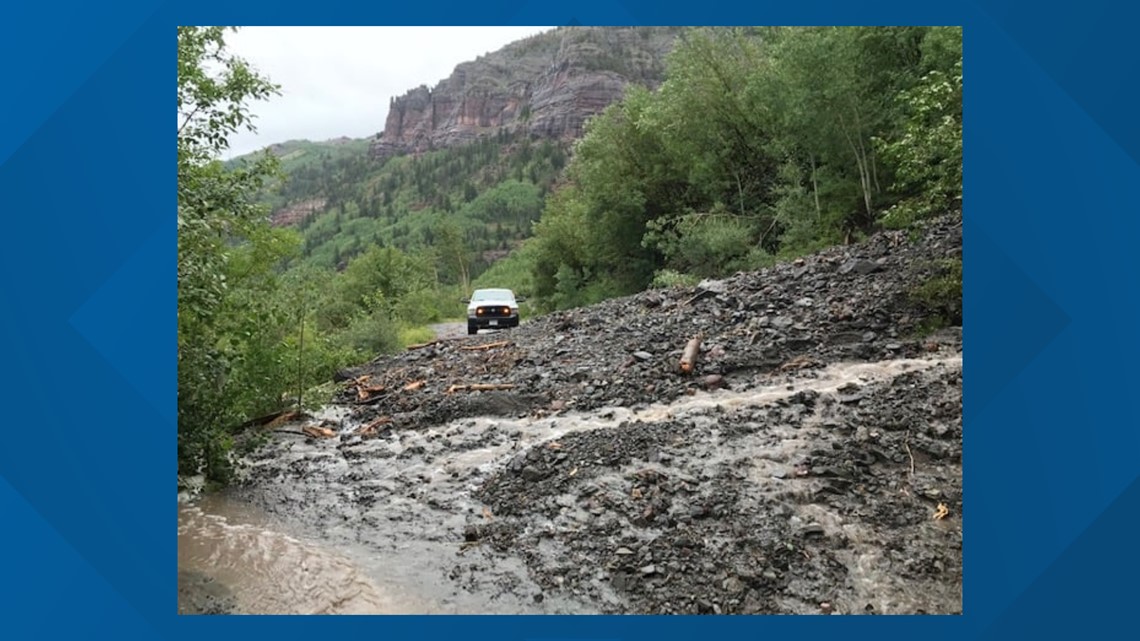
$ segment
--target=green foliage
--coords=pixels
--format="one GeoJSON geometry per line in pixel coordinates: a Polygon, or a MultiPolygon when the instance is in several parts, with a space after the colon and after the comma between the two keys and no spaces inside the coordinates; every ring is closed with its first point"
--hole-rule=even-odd
{"type": "Polygon", "coordinates": [[[961,207],[962,189],[962,86],[961,29],[942,28],[938,31],[936,55],[945,56],[950,52],[952,64],[949,70],[934,69],[925,74],[917,86],[900,93],[899,99],[906,109],[907,117],[900,134],[892,139],[875,139],[883,155],[898,167],[893,190],[903,195],[903,199],[882,214],[884,225],[899,228],[925,217],[961,207]],[[957,57],[951,54],[956,49],[957,57]]]}
{"type": "Polygon", "coordinates": [[[394,353],[399,347],[399,328],[393,317],[385,310],[383,297],[377,297],[374,305],[378,308],[367,311],[359,311],[350,321],[347,327],[333,337],[337,343],[349,348],[358,354],[373,354],[394,353]]]}
{"type": "Polygon", "coordinates": [[[251,299],[249,289],[271,290],[274,284],[266,272],[271,262],[289,251],[291,244],[286,236],[266,232],[262,209],[254,205],[251,198],[275,169],[273,158],[265,157],[229,172],[215,159],[226,149],[228,136],[242,129],[252,129],[247,103],[273,95],[277,87],[252,71],[244,61],[225,52],[224,28],[178,27],[178,109],[178,382],[179,388],[178,457],[180,474],[205,472],[213,479],[224,479],[228,473],[228,453],[233,443],[227,429],[251,408],[260,406],[275,357],[267,345],[272,339],[254,332],[236,310],[251,299]],[[251,247],[234,250],[247,242],[251,247]]]}
{"type": "Polygon", "coordinates": [[[753,270],[772,264],[770,255],[753,241],[757,236],[755,221],[734,216],[719,207],[716,211],[704,214],[690,214],[673,221],[654,220],[649,223],[644,241],[659,247],[672,271],[676,270],[699,277],[716,277],[728,272],[753,270]]]}
{"type": "Polygon", "coordinates": [[[931,330],[950,325],[962,325],[962,261],[958,259],[949,259],[932,264],[930,274],[924,283],[911,292],[911,298],[929,317],[927,329],[931,330]]]}
{"type": "Polygon", "coordinates": [[[960,30],[911,27],[689,29],[669,59],[665,81],[656,93],[635,89],[590,122],[557,192],[548,198],[535,234],[533,259],[535,292],[545,308],[585,304],[596,296],[625,294],[685,276],[703,277],[750,269],[837,243],[855,241],[884,221],[902,220],[905,212],[933,213],[960,200],[961,68],[960,30]]]}
{"type": "Polygon", "coordinates": [[[650,286],[653,288],[688,287],[695,286],[701,281],[700,277],[693,275],[681,273],[671,269],[663,269],[656,272],[650,286]]]}
{"type": "Polygon", "coordinates": [[[403,349],[410,345],[426,343],[434,339],[435,333],[427,327],[407,327],[399,331],[399,344],[403,349]]]}
{"type": "Polygon", "coordinates": [[[531,296],[535,290],[533,269],[538,251],[538,245],[532,241],[527,241],[504,258],[494,263],[472,283],[472,288],[491,288],[498,287],[507,288],[523,296],[531,296]]]}

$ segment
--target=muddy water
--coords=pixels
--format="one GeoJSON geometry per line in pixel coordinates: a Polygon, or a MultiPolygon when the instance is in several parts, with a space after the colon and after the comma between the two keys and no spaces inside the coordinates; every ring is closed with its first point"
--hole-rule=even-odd
{"type": "MultiPolygon", "coordinates": [[[[243,613],[582,613],[600,610],[582,595],[545,593],[534,582],[523,559],[490,554],[476,542],[464,542],[464,530],[496,519],[473,495],[486,479],[521,453],[578,432],[671,421],[707,426],[713,431],[687,455],[709,469],[747,457],[751,463],[744,492],[758,500],[789,488],[783,477],[789,463],[814,445],[819,430],[770,427],[723,447],[716,428],[722,415],[753,412],[805,390],[841,397],[848,385],[886,381],[904,373],[936,367],[961,369],[961,354],[947,358],[902,360],[868,364],[838,364],[816,372],[800,373],[750,390],[701,393],[672,403],[633,408],[620,407],[534,419],[478,418],[363,440],[349,435],[358,425],[352,419],[339,415],[342,437],[319,441],[283,436],[246,461],[244,486],[224,497],[208,497],[179,506],[180,611],[223,611],[243,613]]],[[[851,607],[872,602],[880,612],[914,610],[906,594],[913,586],[892,583],[890,563],[880,557],[878,539],[819,505],[801,505],[791,519],[843,534],[853,545],[844,553],[851,583],[851,607]]],[[[623,472],[616,470],[598,482],[620,484],[623,472]]],[[[567,499],[566,521],[583,518],[567,499]]],[[[611,605],[620,605],[620,596],[607,595],[611,605]]],[[[787,611],[804,609],[793,603],[787,611]]]]}
{"type": "Polygon", "coordinates": [[[234,613],[307,614],[415,613],[431,611],[431,602],[422,602],[392,586],[379,585],[363,574],[350,558],[318,543],[285,534],[282,526],[249,504],[216,495],[179,505],[178,554],[180,589],[179,613],[205,609],[203,601],[211,601],[218,610],[234,613]]]}

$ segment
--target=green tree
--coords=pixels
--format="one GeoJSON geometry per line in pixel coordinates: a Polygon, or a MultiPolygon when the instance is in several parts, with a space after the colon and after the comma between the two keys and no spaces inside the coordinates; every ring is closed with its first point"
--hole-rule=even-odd
{"type": "Polygon", "coordinates": [[[916,86],[899,94],[899,103],[905,108],[906,118],[900,134],[890,138],[876,138],[875,143],[885,157],[895,164],[897,171],[892,190],[904,197],[883,214],[883,223],[889,226],[900,227],[914,220],[961,207],[962,189],[962,86],[961,29],[944,27],[933,29],[924,42],[924,67],[929,69],[916,86]]]}
{"type": "MultiPolygon", "coordinates": [[[[217,159],[227,147],[228,136],[242,129],[253,129],[247,102],[268,98],[277,87],[254,72],[244,61],[226,52],[223,27],[178,27],[178,76],[177,81],[178,141],[178,364],[179,400],[178,449],[180,474],[204,471],[213,478],[224,478],[229,440],[228,426],[241,417],[241,407],[233,402],[231,371],[238,357],[227,321],[233,315],[226,307],[230,304],[233,246],[252,239],[272,243],[264,233],[264,211],[253,204],[253,196],[273,173],[275,163],[268,155],[249,165],[226,171],[217,159]]],[[[264,266],[265,260],[250,259],[251,265],[264,266]]]]}

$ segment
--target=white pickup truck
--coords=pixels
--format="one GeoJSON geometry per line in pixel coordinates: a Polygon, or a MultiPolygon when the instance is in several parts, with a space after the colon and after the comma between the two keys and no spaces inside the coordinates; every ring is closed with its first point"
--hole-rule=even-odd
{"type": "Polygon", "coordinates": [[[463,299],[467,304],[467,318],[468,334],[476,334],[479,329],[493,329],[517,327],[519,323],[519,302],[526,299],[515,296],[514,292],[509,289],[476,289],[469,299],[463,299]]]}

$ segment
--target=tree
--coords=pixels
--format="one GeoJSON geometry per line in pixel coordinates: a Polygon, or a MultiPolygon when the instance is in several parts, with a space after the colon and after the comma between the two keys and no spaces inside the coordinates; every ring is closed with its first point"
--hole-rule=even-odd
{"type": "Polygon", "coordinates": [[[226,428],[239,417],[240,411],[227,397],[227,385],[239,353],[234,349],[224,309],[231,288],[227,271],[234,246],[257,236],[266,226],[263,209],[253,205],[253,196],[274,173],[275,163],[268,154],[253,163],[227,171],[217,159],[228,146],[228,136],[242,129],[254,129],[247,102],[266,98],[278,91],[276,86],[254,72],[244,61],[225,51],[224,27],[178,27],[177,127],[178,186],[177,191],[178,265],[179,473],[205,472],[212,478],[224,478],[229,436],[226,428]]]}
{"type": "Polygon", "coordinates": [[[899,100],[906,112],[906,119],[901,132],[893,138],[878,138],[874,141],[882,154],[896,165],[897,171],[892,190],[905,197],[883,214],[883,222],[890,226],[903,226],[916,219],[961,207],[962,189],[962,84],[961,29],[943,27],[933,29],[923,43],[923,66],[929,70],[916,86],[900,93],[899,100]]]}

